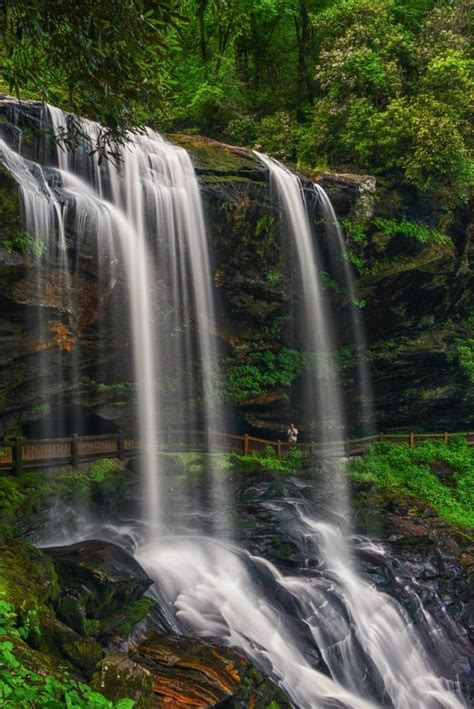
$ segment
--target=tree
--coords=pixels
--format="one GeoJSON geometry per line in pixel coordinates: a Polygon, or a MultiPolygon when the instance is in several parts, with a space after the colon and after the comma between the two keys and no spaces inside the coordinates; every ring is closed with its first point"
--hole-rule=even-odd
{"type": "Polygon", "coordinates": [[[169,77],[166,72],[164,60],[172,40],[171,28],[176,26],[181,19],[175,8],[175,0],[45,0],[1,0],[0,5],[0,17],[3,27],[1,51],[2,63],[1,74],[10,91],[20,97],[24,95],[55,103],[68,110],[77,112],[98,121],[108,128],[102,135],[102,146],[97,146],[102,152],[114,143],[124,141],[128,131],[140,130],[149,112],[148,106],[157,106],[169,90],[169,77]]]}

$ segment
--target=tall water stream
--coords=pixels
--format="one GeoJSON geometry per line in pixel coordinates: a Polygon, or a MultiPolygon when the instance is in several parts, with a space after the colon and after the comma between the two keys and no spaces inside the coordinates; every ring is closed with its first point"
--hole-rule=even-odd
{"type": "MultiPolygon", "coordinates": [[[[75,359],[77,328],[70,302],[71,286],[75,265],[68,251],[66,234],[74,233],[78,253],[87,241],[95,243],[95,259],[98,265],[99,287],[103,289],[101,268],[106,270],[110,281],[122,270],[126,285],[128,320],[132,343],[134,376],[137,392],[137,433],[143,441],[143,471],[146,517],[157,527],[161,518],[160,474],[157,468],[157,454],[161,433],[168,423],[161,418],[167,394],[166,383],[172,381],[175,407],[182,410],[191,402],[204,427],[224,426],[223,414],[214,392],[218,366],[208,244],[197,182],[191,161],[185,150],[172,145],[149,129],[144,135],[130,136],[129,143],[118,149],[118,160],[99,163],[98,155],[93,152],[101,127],[91,121],[81,120],[81,143],[75,152],[66,152],[59,140],[53,153],[46,151],[47,175],[41,165],[22,158],[20,138],[17,152],[1,140],[0,151],[3,162],[19,184],[26,231],[45,246],[45,253],[37,269],[39,300],[47,299],[54,273],[61,275],[60,294],[66,320],[59,325],[70,335],[71,383],[77,383],[79,368],[75,359]]],[[[43,114],[43,128],[59,138],[68,130],[68,115],[48,105],[43,114]]],[[[49,383],[47,379],[49,348],[45,345],[40,370],[43,375],[42,399],[45,406],[52,406],[49,383]]],[[[39,339],[46,341],[52,323],[39,322],[39,339]]],[[[216,479],[215,496],[221,498],[224,494],[220,480],[216,479]]],[[[119,336],[127,330],[116,323],[115,330],[119,336]]],[[[53,391],[54,403],[58,404],[58,396],[53,391]]]]}
{"type": "MultiPolygon", "coordinates": [[[[440,677],[427,655],[428,640],[437,632],[426,613],[421,613],[417,631],[402,606],[359,576],[351,551],[343,461],[333,464],[323,506],[315,505],[313,492],[301,493],[309,484],[294,479],[276,495],[269,489],[254,491],[274,526],[298,550],[299,568],[284,572],[258,552],[251,553],[252,539],[241,535],[241,545],[218,536],[203,536],[196,521],[198,503],[180,499],[178,487],[169,492],[157,469],[157,451],[164,422],[159,415],[165,405],[161,384],[169,378],[179,382],[175,395],[179,403],[201,398],[204,424],[213,428],[222,417],[211,392],[218,367],[208,244],[197,183],[189,155],[152,132],[130,138],[129,145],[121,149],[121,169],[90,154],[99,126],[85,121],[81,124],[86,140],[74,155],[56,149],[46,169],[22,157],[20,142],[16,150],[0,140],[0,157],[19,185],[28,233],[46,241],[46,254],[39,272],[39,289],[47,293],[54,269],[63,271],[63,288],[71,290],[76,266],[68,251],[67,234],[75,233],[79,243],[95,243],[99,282],[125,278],[136,384],[138,432],[144,443],[143,480],[144,519],[104,525],[78,518],[76,537],[104,536],[129,547],[156,582],[154,591],[175,632],[210,637],[243,651],[284,687],[298,709],[345,707],[351,709],[374,707],[456,709],[463,706],[455,687],[440,677]],[[172,529],[163,529],[160,507],[168,504],[188,511],[172,529]]],[[[318,250],[310,226],[301,183],[293,173],[267,156],[258,155],[270,171],[283,224],[292,241],[299,278],[306,347],[323,371],[308,391],[306,406],[317,408],[322,442],[342,437],[345,428],[341,389],[333,359],[333,326],[322,293],[318,250]]],[[[234,514],[234,501],[225,496],[217,471],[211,479],[211,505],[202,511],[212,519],[234,514]]],[[[58,134],[68,117],[50,106],[44,114],[45,124],[58,134]]],[[[63,300],[73,340],[78,335],[69,295],[63,300]]],[[[51,323],[38,324],[44,339],[51,323]]],[[[356,547],[369,542],[355,540],[356,547]]]]}

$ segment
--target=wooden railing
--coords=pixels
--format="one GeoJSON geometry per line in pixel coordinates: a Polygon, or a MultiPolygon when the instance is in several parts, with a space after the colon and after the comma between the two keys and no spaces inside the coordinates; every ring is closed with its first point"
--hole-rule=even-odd
{"type": "MultiPolygon", "coordinates": [[[[233,452],[246,455],[266,453],[270,448],[277,457],[283,457],[293,450],[299,450],[305,455],[328,457],[352,456],[362,454],[375,442],[383,440],[407,444],[412,448],[424,440],[442,440],[448,443],[451,437],[463,435],[469,445],[474,446],[474,432],[454,433],[411,433],[388,434],[381,433],[370,436],[342,441],[291,443],[279,440],[270,440],[247,435],[236,435],[211,431],[179,431],[167,430],[158,437],[160,443],[158,447],[160,451],[233,452]]],[[[137,455],[145,444],[138,439],[120,433],[91,436],[83,436],[75,435],[63,438],[27,440],[0,440],[0,470],[11,470],[16,474],[20,474],[22,470],[27,469],[65,465],[72,465],[75,469],[82,463],[104,458],[118,458],[123,460],[137,455]]]]}

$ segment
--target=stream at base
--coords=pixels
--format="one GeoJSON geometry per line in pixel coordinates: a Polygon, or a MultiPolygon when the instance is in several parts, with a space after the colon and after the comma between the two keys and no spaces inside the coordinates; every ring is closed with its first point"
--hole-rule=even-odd
{"type": "Polygon", "coordinates": [[[285,690],[297,708],[305,709],[391,707],[399,709],[456,709],[465,706],[456,679],[468,662],[453,632],[450,638],[423,607],[414,588],[403,579],[396,579],[408,601],[403,606],[393,596],[378,590],[355,560],[364,555],[380,566],[387,562],[388,553],[381,545],[363,537],[351,537],[354,558],[347,556],[348,545],[342,530],[349,528],[326,505],[323,485],[316,494],[314,484],[303,476],[281,479],[270,474],[241,484],[236,497],[241,530],[236,543],[218,540],[205,533],[211,510],[200,519],[194,513],[186,485],[174,486],[176,506],[168,525],[152,543],[149,525],[126,519],[103,523],[76,516],[77,531],[44,543],[68,543],[86,538],[100,538],[115,542],[131,552],[155,582],[149,593],[160,603],[163,622],[170,632],[204,638],[233,648],[245,655],[285,690]],[[254,523],[246,527],[245,517],[254,523]]]}

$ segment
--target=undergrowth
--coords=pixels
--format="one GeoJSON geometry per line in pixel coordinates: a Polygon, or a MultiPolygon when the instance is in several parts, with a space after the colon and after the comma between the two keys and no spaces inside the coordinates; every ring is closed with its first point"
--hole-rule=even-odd
{"type": "Polygon", "coordinates": [[[253,453],[250,455],[235,454],[231,456],[232,463],[237,465],[240,469],[249,470],[256,470],[261,469],[284,473],[294,473],[300,471],[302,467],[302,452],[298,449],[291,449],[284,457],[278,458],[274,449],[272,446],[267,446],[263,453],[253,453]]]}
{"type": "Polygon", "coordinates": [[[119,489],[125,479],[129,474],[120,461],[109,459],[102,459],[90,464],[81,466],[78,470],[67,469],[59,471],[53,470],[50,475],[47,471],[25,473],[18,477],[11,475],[0,476],[0,543],[12,538],[18,525],[23,520],[30,520],[40,513],[51,498],[68,500],[72,499],[78,502],[86,503],[93,492],[99,489],[113,491],[119,489]]]}
{"type": "Polygon", "coordinates": [[[21,658],[25,653],[23,641],[30,634],[30,629],[18,624],[17,615],[12,605],[2,597],[0,591],[0,706],[4,709],[34,709],[41,707],[49,709],[61,709],[65,707],[72,709],[131,709],[136,703],[130,699],[122,699],[116,703],[108,700],[101,694],[91,689],[87,684],[73,680],[66,676],[58,676],[48,675],[44,667],[35,671],[27,666],[21,658]]]}
{"type": "Polygon", "coordinates": [[[412,496],[430,505],[442,519],[458,525],[474,527],[474,448],[469,447],[463,437],[454,438],[447,444],[442,441],[426,441],[411,450],[407,445],[382,442],[373,445],[361,459],[351,461],[349,469],[351,476],[358,481],[373,483],[381,489],[412,496]],[[449,472],[449,484],[441,480],[434,471],[441,464],[444,470],[449,472]]]}

